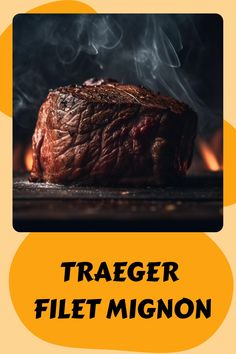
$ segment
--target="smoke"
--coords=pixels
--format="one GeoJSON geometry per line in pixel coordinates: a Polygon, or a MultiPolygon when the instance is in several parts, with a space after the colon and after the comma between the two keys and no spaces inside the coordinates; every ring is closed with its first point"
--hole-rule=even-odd
{"type": "Polygon", "coordinates": [[[35,15],[17,15],[14,20],[14,118],[18,125],[32,130],[35,124],[38,109],[45,98],[49,89],[68,84],[80,83],[91,77],[110,77],[122,82],[138,84],[174,97],[189,104],[198,113],[200,120],[200,131],[204,133],[218,127],[222,121],[222,22],[218,15],[100,15],[35,15]]]}

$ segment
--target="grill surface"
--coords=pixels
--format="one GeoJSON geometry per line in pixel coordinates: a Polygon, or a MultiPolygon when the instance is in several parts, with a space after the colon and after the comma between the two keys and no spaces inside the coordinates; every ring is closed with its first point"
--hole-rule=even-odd
{"type": "Polygon", "coordinates": [[[14,178],[14,187],[13,192],[14,202],[13,225],[19,231],[217,231],[221,229],[223,221],[222,208],[222,176],[218,174],[212,174],[205,176],[187,177],[181,185],[169,187],[141,188],[127,187],[87,187],[76,185],[67,186],[44,183],[30,183],[27,176],[19,176],[14,178]]]}

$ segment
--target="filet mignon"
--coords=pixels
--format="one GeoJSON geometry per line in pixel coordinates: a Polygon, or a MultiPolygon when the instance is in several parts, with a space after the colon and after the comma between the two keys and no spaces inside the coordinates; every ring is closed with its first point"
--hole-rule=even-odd
{"type": "Polygon", "coordinates": [[[31,181],[44,181],[56,183],[78,182],[84,184],[96,184],[103,185],[124,183],[153,185],[163,183],[167,184],[175,182],[182,176],[184,176],[191,163],[193,147],[197,124],[197,116],[187,105],[176,100],[153,92],[143,87],[122,84],[108,80],[89,80],[80,86],[73,86],[61,87],[49,92],[48,96],[39,111],[38,118],[32,141],[33,153],[33,165],[31,173],[31,181]]]}

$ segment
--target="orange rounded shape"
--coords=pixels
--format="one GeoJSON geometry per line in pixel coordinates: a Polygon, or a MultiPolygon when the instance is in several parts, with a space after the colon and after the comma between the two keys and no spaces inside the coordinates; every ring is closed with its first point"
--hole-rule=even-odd
{"type": "Polygon", "coordinates": [[[231,301],[233,285],[231,270],[225,256],[212,240],[204,234],[127,234],[82,234],[48,233],[46,234],[31,234],[23,241],[14,258],[10,272],[10,292],[15,309],[24,325],[35,335],[48,342],[71,347],[138,351],[143,352],[172,352],[185,350],[198,345],[208,339],[219,327],[227,314],[231,301]],[[64,281],[64,269],[61,265],[62,262],[86,262],[93,263],[95,273],[101,262],[105,261],[110,269],[111,277],[114,277],[114,262],[142,262],[146,266],[148,262],[175,262],[179,265],[176,274],[179,280],[163,281],[163,266],[158,267],[159,282],[147,282],[147,273],[142,281],[134,282],[127,277],[127,270],[122,274],[127,280],[120,282],[108,281],[104,279],[78,282],[78,267],[72,267],[69,281],[64,281]],[[154,305],[145,307],[157,308],[157,303],[160,298],[167,304],[169,298],[173,300],[173,306],[183,298],[190,299],[194,305],[194,313],[186,319],[179,318],[174,310],[169,319],[164,315],[157,319],[157,311],[150,319],[145,319],[136,311],[135,318],[129,318],[130,299],[137,299],[137,305],[144,299],[153,299],[154,305]],[[72,318],[73,299],[101,299],[101,303],[97,307],[95,318],[89,318],[89,306],[83,303],[81,312],[85,318],[72,318]],[[109,303],[114,298],[117,304],[120,299],[125,299],[129,317],[123,319],[120,313],[117,317],[107,318],[109,303]],[[51,300],[57,299],[57,306],[61,299],[65,301],[65,311],[70,318],[58,318],[59,307],[57,307],[55,317],[50,319],[51,300]],[[199,298],[205,306],[209,298],[211,302],[211,316],[207,318],[203,315],[196,319],[197,305],[199,298]],[[49,299],[41,317],[37,319],[35,313],[37,299],[49,299]]]}
{"type": "Polygon", "coordinates": [[[69,0],[64,0],[60,1],[57,1],[44,4],[33,9],[28,11],[28,13],[55,13],[53,14],[60,13],[89,13],[96,13],[96,11],[90,6],[84,3],[79,1],[69,0]]]}
{"type": "Polygon", "coordinates": [[[224,163],[223,169],[224,173],[224,204],[225,206],[233,204],[236,202],[236,167],[234,157],[236,150],[236,129],[231,124],[224,120],[224,159],[223,163],[224,163]]]}

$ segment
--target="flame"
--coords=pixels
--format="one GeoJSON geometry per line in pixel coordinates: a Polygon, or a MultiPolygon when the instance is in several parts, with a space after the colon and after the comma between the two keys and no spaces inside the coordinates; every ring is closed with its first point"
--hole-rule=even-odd
{"type": "Polygon", "coordinates": [[[218,171],[222,169],[222,167],[219,162],[213,150],[209,144],[204,141],[201,140],[199,144],[199,149],[201,153],[203,160],[207,168],[212,171],[218,171]]]}
{"type": "Polygon", "coordinates": [[[26,150],[24,158],[25,168],[26,166],[27,171],[31,171],[32,167],[33,160],[32,153],[32,149],[30,145],[26,150]]]}

